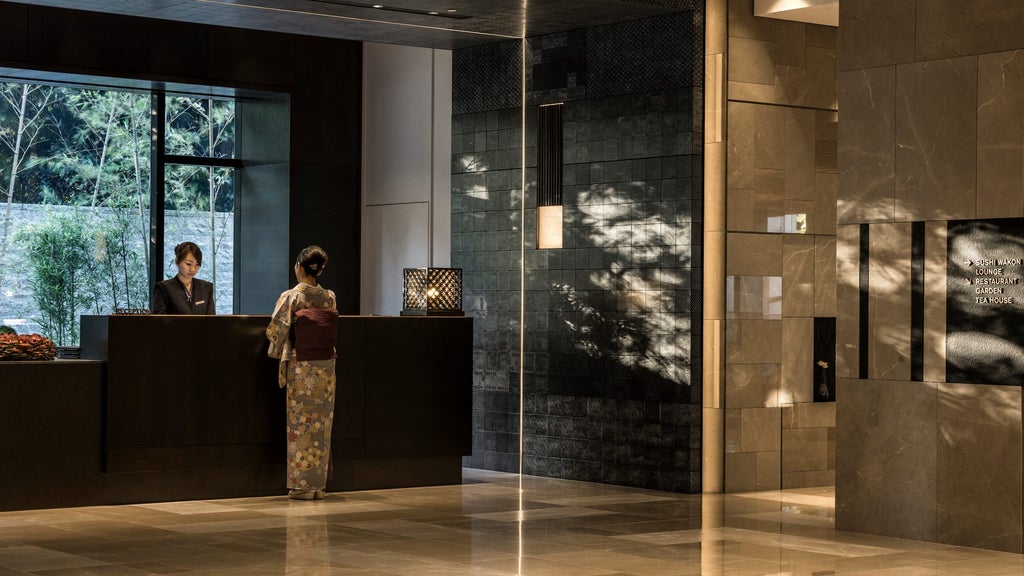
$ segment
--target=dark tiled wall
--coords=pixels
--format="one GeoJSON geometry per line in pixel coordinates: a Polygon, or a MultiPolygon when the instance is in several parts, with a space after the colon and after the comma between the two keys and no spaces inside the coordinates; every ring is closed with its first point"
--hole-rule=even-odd
{"type": "Polygon", "coordinates": [[[655,18],[534,38],[527,41],[526,213],[523,219],[520,88],[517,82],[522,44],[517,42],[459,50],[454,55],[452,202],[453,265],[464,268],[464,307],[474,318],[474,445],[467,466],[517,471],[520,451],[520,322],[525,329],[522,375],[524,406],[524,473],[687,492],[700,491],[700,382],[702,162],[701,151],[702,9],[655,18]],[[562,249],[536,250],[536,105],[564,101],[564,243],[562,249]],[[520,307],[520,267],[525,255],[525,303],[520,307]]]}

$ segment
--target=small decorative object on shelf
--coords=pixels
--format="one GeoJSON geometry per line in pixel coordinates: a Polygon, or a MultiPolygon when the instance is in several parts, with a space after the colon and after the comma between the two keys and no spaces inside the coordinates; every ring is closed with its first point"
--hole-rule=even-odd
{"type": "Polygon", "coordinates": [[[38,334],[19,335],[13,334],[0,334],[0,361],[9,360],[53,360],[56,355],[56,349],[54,343],[49,339],[38,334]]]}
{"type": "Polygon", "coordinates": [[[403,272],[403,309],[400,315],[434,315],[463,316],[462,306],[462,268],[405,268],[403,272]]]}
{"type": "Polygon", "coordinates": [[[115,315],[146,315],[151,314],[151,310],[147,308],[119,308],[115,310],[115,315]]]}
{"type": "Polygon", "coordinates": [[[830,394],[828,384],[828,373],[829,365],[827,361],[820,360],[816,363],[821,368],[818,389],[818,395],[822,398],[826,400],[830,398],[830,394]]]}

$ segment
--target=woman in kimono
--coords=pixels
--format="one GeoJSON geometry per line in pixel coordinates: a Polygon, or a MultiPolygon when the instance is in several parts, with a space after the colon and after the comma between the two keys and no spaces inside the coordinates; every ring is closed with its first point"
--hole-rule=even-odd
{"type": "Polygon", "coordinates": [[[290,498],[302,500],[323,499],[325,492],[330,454],[330,445],[335,395],[335,351],[338,318],[335,293],[318,285],[317,280],[326,266],[328,256],[319,246],[309,246],[300,252],[293,268],[298,284],[280,295],[266,333],[270,343],[268,355],[279,360],[279,385],[286,389],[287,407],[287,484],[290,498]]]}

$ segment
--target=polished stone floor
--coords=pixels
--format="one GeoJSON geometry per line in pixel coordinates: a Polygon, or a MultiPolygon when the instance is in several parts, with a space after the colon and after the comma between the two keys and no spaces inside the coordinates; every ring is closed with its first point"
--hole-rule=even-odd
{"type": "Polygon", "coordinates": [[[285,496],[0,513],[0,576],[29,574],[43,576],[122,576],[147,574],[324,576],[329,575],[391,576],[400,575],[559,576],[694,575],[989,575],[1024,574],[1024,556],[841,532],[833,529],[833,490],[813,489],[721,496],[684,495],[535,477],[519,478],[515,475],[466,469],[463,485],[329,494],[323,501],[291,501],[285,496]]]}

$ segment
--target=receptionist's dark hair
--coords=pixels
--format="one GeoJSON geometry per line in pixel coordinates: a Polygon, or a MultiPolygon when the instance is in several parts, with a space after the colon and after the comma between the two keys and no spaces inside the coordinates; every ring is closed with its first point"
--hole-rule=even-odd
{"type": "Polygon", "coordinates": [[[186,241],[179,244],[174,248],[175,260],[176,264],[184,260],[187,256],[191,255],[195,258],[198,265],[202,266],[202,252],[196,243],[186,241]]]}
{"type": "Polygon", "coordinates": [[[303,249],[299,254],[295,262],[300,265],[306,273],[314,277],[318,277],[323,271],[328,261],[328,257],[325,251],[320,247],[316,245],[310,245],[303,249]]]}

